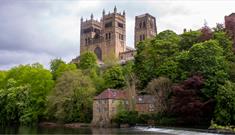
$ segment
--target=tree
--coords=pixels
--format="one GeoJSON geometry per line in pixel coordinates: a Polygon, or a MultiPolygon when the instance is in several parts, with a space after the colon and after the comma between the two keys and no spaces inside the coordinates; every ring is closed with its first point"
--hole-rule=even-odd
{"type": "Polygon", "coordinates": [[[61,64],[65,64],[66,63],[62,60],[58,58],[51,60],[50,65],[50,69],[53,76],[54,81],[56,78],[56,72],[61,64]]]}
{"type": "Polygon", "coordinates": [[[235,59],[234,54],[232,50],[232,43],[233,43],[232,41],[225,32],[221,31],[223,32],[220,31],[218,32],[214,32],[213,37],[213,39],[217,41],[218,42],[220,47],[223,48],[224,52],[224,56],[225,56],[227,60],[235,62],[235,59]]]}
{"type": "Polygon", "coordinates": [[[168,30],[167,30],[160,32],[156,37],[156,39],[161,40],[167,40],[173,43],[178,44],[180,42],[181,38],[181,37],[177,35],[174,31],[168,30]]]}
{"type": "Polygon", "coordinates": [[[55,72],[55,79],[59,78],[62,74],[66,71],[76,70],[77,68],[75,64],[69,64],[61,63],[55,72]]]}
{"type": "Polygon", "coordinates": [[[140,84],[139,85],[140,89],[144,88],[147,84],[148,82],[154,78],[158,77],[156,70],[160,65],[169,60],[170,57],[174,57],[179,51],[179,46],[180,38],[177,34],[172,31],[167,30],[160,33],[155,37],[156,38],[151,40],[147,40],[143,42],[139,42],[137,46],[137,53],[135,57],[135,63],[134,70],[136,74],[138,79],[140,80],[140,84]]]}
{"type": "Polygon", "coordinates": [[[218,90],[217,95],[215,97],[216,101],[215,116],[215,122],[221,125],[234,125],[235,123],[235,88],[235,84],[229,81],[226,81],[224,85],[220,85],[219,89],[218,90]]]}
{"type": "Polygon", "coordinates": [[[200,37],[202,33],[199,31],[191,31],[187,32],[185,32],[179,36],[181,36],[181,41],[180,39],[179,45],[181,50],[187,50],[191,48],[193,44],[198,43],[199,41],[199,37],[200,37]]]}
{"type": "Polygon", "coordinates": [[[168,108],[168,101],[171,89],[172,84],[170,80],[168,78],[160,77],[156,79],[154,79],[150,82],[148,84],[146,88],[146,91],[152,95],[156,96],[155,97],[155,108],[157,108],[157,112],[159,113],[166,112],[168,108]]]}
{"type": "Polygon", "coordinates": [[[216,32],[224,32],[225,30],[224,25],[220,23],[216,23],[216,27],[213,28],[213,31],[216,32]]]}
{"type": "Polygon", "coordinates": [[[212,39],[213,35],[213,33],[211,29],[207,26],[206,25],[200,29],[201,33],[202,33],[199,38],[200,41],[202,42],[212,39]]]}
{"type": "Polygon", "coordinates": [[[105,84],[107,88],[121,88],[125,86],[126,84],[125,85],[125,80],[122,70],[123,69],[119,66],[114,66],[110,68],[109,68],[105,71],[103,76],[105,81],[105,84]]]}
{"type": "Polygon", "coordinates": [[[201,125],[205,124],[208,126],[212,117],[214,104],[212,99],[204,100],[201,97],[202,94],[201,89],[203,88],[204,80],[202,76],[200,75],[194,75],[186,80],[180,84],[177,84],[172,87],[171,96],[169,102],[170,107],[169,108],[169,113],[174,116],[177,120],[177,125],[188,125],[186,126],[193,125],[201,125]]]}
{"type": "Polygon", "coordinates": [[[4,83],[7,73],[6,71],[0,71],[0,88],[4,88],[3,87],[5,83],[5,81],[4,83]]]}
{"type": "Polygon", "coordinates": [[[88,69],[90,69],[97,68],[98,64],[97,66],[97,58],[95,54],[91,52],[86,52],[82,54],[81,53],[80,60],[78,67],[83,70],[88,69]]]}
{"type": "Polygon", "coordinates": [[[4,89],[0,89],[0,104],[1,108],[0,113],[0,124],[3,125],[13,124],[24,123],[25,121],[29,121],[24,117],[28,115],[27,110],[29,108],[30,108],[30,99],[29,95],[30,91],[30,85],[26,85],[16,86],[16,81],[13,79],[8,79],[7,81],[6,88],[4,89]]]}
{"type": "Polygon", "coordinates": [[[92,117],[92,104],[93,98],[95,91],[95,89],[90,78],[82,73],[82,71],[78,70],[69,70],[71,71],[66,71],[62,76],[57,79],[55,87],[48,97],[48,104],[47,111],[49,115],[50,116],[56,120],[60,121],[61,122],[90,122],[92,117]]]}
{"type": "Polygon", "coordinates": [[[164,76],[168,78],[169,78],[174,81],[175,80],[180,78],[181,74],[181,72],[179,68],[179,63],[172,60],[168,60],[170,61],[167,61],[163,63],[158,67],[156,69],[156,76],[164,76]]]}
{"type": "Polygon", "coordinates": [[[10,119],[9,118],[7,122],[13,121],[19,123],[20,122],[24,124],[29,124],[36,123],[39,119],[43,117],[43,114],[45,110],[46,98],[46,96],[50,91],[54,85],[54,81],[52,79],[52,75],[49,70],[44,69],[42,65],[35,63],[37,64],[27,65],[21,65],[17,67],[15,67],[9,70],[5,78],[5,82],[8,82],[3,87],[1,92],[6,91],[4,92],[9,92],[9,94],[13,94],[12,97],[13,99],[6,98],[6,101],[10,101],[9,102],[10,103],[2,106],[4,108],[8,108],[8,104],[12,107],[17,109],[20,105],[20,109],[19,114],[14,113],[10,115],[14,118],[14,120],[10,119]],[[12,100],[17,100],[15,101],[11,101],[12,100]],[[21,98],[23,99],[18,99],[21,98]]]}
{"type": "Polygon", "coordinates": [[[228,64],[224,56],[223,55],[223,50],[219,45],[217,41],[213,40],[212,40],[207,41],[202,43],[194,44],[192,48],[190,48],[188,56],[189,56],[189,60],[188,62],[190,71],[192,74],[197,73],[202,73],[203,76],[206,80],[204,89],[203,89],[205,96],[210,97],[211,97],[215,96],[219,84],[223,84],[228,78],[228,64]]]}

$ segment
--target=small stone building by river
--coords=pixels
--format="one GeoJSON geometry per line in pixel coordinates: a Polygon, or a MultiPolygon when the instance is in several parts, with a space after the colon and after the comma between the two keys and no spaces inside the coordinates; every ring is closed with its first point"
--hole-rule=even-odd
{"type": "MultiPolygon", "coordinates": [[[[129,110],[130,110],[131,106],[132,103],[130,103],[130,96],[129,96],[127,91],[123,90],[109,89],[107,89],[100,94],[94,98],[93,103],[93,116],[92,125],[94,126],[105,127],[109,127],[111,124],[111,120],[117,113],[120,106],[124,107],[124,109],[129,110]]],[[[155,100],[153,96],[151,95],[138,95],[140,96],[134,95],[136,96],[132,98],[135,100],[131,101],[134,102],[134,110],[140,113],[151,113],[155,112],[156,108],[155,107],[155,100]]]]}

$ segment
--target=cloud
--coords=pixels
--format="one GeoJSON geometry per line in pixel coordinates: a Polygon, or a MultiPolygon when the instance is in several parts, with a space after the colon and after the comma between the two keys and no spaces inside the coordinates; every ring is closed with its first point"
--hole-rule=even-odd
{"type": "Polygon", "coordinates": [[[143,14],[147,12],[156,17],[158,33],[164,30],[169,29],[176,31],[177,33],[181,33],[184,28],[190,29],[197,29],[201,27],[206,19],[210,27],[214,27],[216,22],[223,23],[224,16],[229,14],[234,11],[235,1],[228,0],[222,1],[215,0],[199,1],[194,1],[178,0],[174,1],[170,0],[148,0],[144,1],[140,0],[120,0],[118,1],[112,0],[34,0],[1,0],[0,9],[0,69],[7,69],[11,66],[19,64],[23,64],[36,62],[40,62],[48,67],[49,61],[54,58],[59,57],[69,62],[73,58],[79,55],[80,23],[80,19],[83,15],[83,19],[90,18],[90,13],[94,14],[95,19],[100,19],[103,9],[105,9],[107,14],[110,10],[112,12],[115,5],[117,6],[119,13],[126,9],[126,25],[127,45],[133,47],[134,45],[134,20],[136,15],[143,14]]]}

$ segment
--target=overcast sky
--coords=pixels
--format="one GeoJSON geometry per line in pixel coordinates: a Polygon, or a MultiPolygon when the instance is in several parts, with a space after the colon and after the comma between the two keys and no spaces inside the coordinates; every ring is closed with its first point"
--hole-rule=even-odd
{"type": "Polygon", "coordinates": [[[139,15],[147,12],[156,17],[158,33],[164,30],[169,29],[173,30],[177,33],[182,33],[183,28],[192,29],[198,29],[203,26],[205,19],[209,27],[214,27],[216,23],[224,23],[224,16],[235,12],[235,1],[231,0],[194,0],[180,0],[169,0],[165,1],[161,0],[99,0],[86,0],[82,1],[76,0],[0,0],[0,70],[8,69],[19,64],[28,64],[38,62],[48,67],[50,60],[56,58],[61,58],[67,62],[79,55],[79,41],[80,37],[79,33],[80,29],[80,19],[82,15],[84,19],[90,18],[90,14],[94,13],[94,18],[99,20],[102,15],[102,11],[104,8],[107,14],[110,10],[112,13],[116,4],[118,12],[126,11],[127,45],[133,48],[134,38],[134,20],[136,15],[139,15]]]}

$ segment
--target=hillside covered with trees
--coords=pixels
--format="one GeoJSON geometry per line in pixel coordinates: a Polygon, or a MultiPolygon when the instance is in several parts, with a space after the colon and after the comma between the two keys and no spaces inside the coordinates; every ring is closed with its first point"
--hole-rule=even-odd
{"type": "Polygon", "coordinates": [[[145,94],[152,94],[157,98],[158,113],[150,115],[139,115],[132,112],[121,112],[115,120],[121,123],[135,120],[134,123],[145,123],[148,119],[155,120],[158,125],[195,126],[208,126],[212,123],[223,125],[235,125],[235,58],[232,49],[232,42],[225,32],[222,26],[218,24],[216,28],[211,29],[205,26],[201,29],[196,31],[187,31],[179,35],[169,29],[159,33],[155,38],[146,40],[138,44],[134,62],[130,61],[121,66],[116,60],[107,63],[108,66],[99,67],[96,62],[97,59],[95,54],[90,52],[85,53],[80,56],[80,62],[78,65],[67,63],[60,59],[55,59],[50,62],[50,70],[45,69],[41,64],[21,65],[12,68],[7,71],[0,71],[0,125],[18,124],[29,125],[36,124],[42,121],[54,121],[63,123],[76,122],[82,122],[89,123],[92,119],[92,104],[93,98],[107,88],[125,89],[135,85],[138,93],[145,94]]]}

